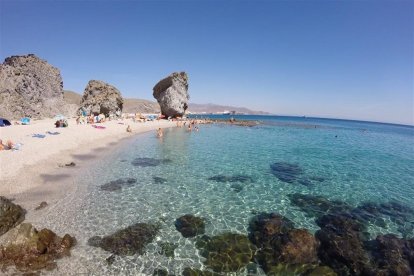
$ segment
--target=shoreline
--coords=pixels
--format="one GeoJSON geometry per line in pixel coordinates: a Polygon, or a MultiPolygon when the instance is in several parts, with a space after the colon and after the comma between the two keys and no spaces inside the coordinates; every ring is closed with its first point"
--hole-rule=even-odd
{"type": "Polygon", "coordinates": [[[15,199],[15,203],[20,205],[29,212],[35,208],[41,201],[58,201],[78,188],[70,184],[71,180],[96,161],[113,153],[127,142],[141,134],[156,130],[158,128],[169,128],[175,126],[175,122],[165,121],[153,121],[142,123],[135,123],[128,120],[110,121],[101,124],[106,129],[95,129],[89,125],[77,125],[74,119],[69,119],[69,128],[53,128],[53,119],[44,119],[25,126],[17,125],[1,128],[1,137],[4,142],[11,138],[15,143],[22,143],[21,149],[16,151],[9,150],[0,152],[0,164],[1,168],[0,181],[0,195],[10,198],[15,199]],[[44,138],[36,138],[31,136],[36,133],[47,135],[44,138]],[[46,131],[60,132],[60,135],[48,135],[46,131]],[[125,132],[128,125],[132,127],[132,133],[125,132]],[[74,167],[64,165],[75,161],[74,167]]]}

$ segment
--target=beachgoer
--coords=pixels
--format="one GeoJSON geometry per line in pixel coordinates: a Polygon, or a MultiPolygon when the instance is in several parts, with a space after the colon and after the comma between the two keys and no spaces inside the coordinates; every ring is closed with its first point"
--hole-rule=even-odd
{"type": "Polygon", "coordinates": [[[7,148],[10,150],[14,148],[14,143],[10,140],[8,140],[6,144],[7,148]]]}
{"type": "Polygon", "coordinates": [[[191,124],[189,124],[187,129],[190,133],[192,130],[191,124]]]}
{"type": "Polygon", "coordinates": [[[5,150],[6,149],[4,144],[3,143],[1,139],[0,140],[0,151],[5,150]]]}
{"type": "Polygon", "coordinates": [[[163,136],[163,130],[160,128],[158,128],[157,132],[157,136],[158,138],[162,138],[163,136]]]}
{"type": "Polygon", "coordinates": [[[128,132],[132,132],[132,127],[131,129],[130,125],[128,125],[126,131],[128,132]]]}

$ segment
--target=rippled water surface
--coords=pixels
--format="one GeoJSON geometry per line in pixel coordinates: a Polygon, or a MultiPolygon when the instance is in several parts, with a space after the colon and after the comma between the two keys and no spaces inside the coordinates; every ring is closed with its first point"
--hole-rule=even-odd
{"type": "MultiPolygon", "coordinates": [[[[41,226],[46,226],[60,233],[71,233],[78,239],[79,244],[73,251],[73,256],[59,261],[59,271],[66,274],[119,275],[152,274],[155,269],[165,268],[171,274],[180,275],[184,267],[203,268],[203,260],[195,246],[195,238],[183,238],[174,225],[175,219],[185,214],[192,214],[206,219],[206,234],[211,236],[226,232],[246,234],[249,220],[257,212],[277,212],[292,220],[297,228],[306,228],[313,232],[319,229],[313,214],[292,203],[293,194],[320,195],[329,200],[341,201],[352,209],[369,201],[377,204],[396,202],[405,207],[414,208],[414,129],[410,127],[345,121],[299,118],[249,117],[255,119],[260,119],[265,123],[256,127],[243,127],[223,125],[202,125],[199,132],[189,133],[179,128],[166,130],[163,140],[157,139],[154,133],[139,135],[108,159],[99,161],[94,169],[74,180],[80,186],[75,194],[70,194],[55,207],[45,211],[36,223],[41,226]],[[154,241],[147,246],[145,255],[116,256],[112,265],[107,265],[105,260],[112,254],[99,248],[89,246],[87,242],[90,237],[108,235],[138,222],[151,222],[161,224],[161,229],[154,241]],[[161,243],[175,243],[174,258],[161,255],[161,243]],[[99,186],[124,178],[114,186],[99,186]]],[[[400,236],[409,237],[413,234],[413,221],[397,221],[391,213],[382,217],[383,223],[368,222],[368,229],[373,238],[380,233],[394,233],[400,236]]]]}

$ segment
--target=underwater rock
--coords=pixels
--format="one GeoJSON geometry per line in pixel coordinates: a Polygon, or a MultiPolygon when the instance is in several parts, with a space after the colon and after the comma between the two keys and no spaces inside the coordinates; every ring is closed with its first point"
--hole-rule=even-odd
{"type": "Polygon", "coordinates": [[[22,223],[22,224],[8,232],[6,235],[5,243],[0,246],[0,267],[4,269],[10,266],[14,265],[17,270],[24,272],[33,272],[43,269],[50,270],[56,268],[56,264],[55,260],[66,256],[70,256],[70,249],[76,244],[76,240],[68,234],[64,235],[63,238],[59,237],[52,231],[48,229],[44,229],[38,231],[30,223],[22,223]]]}
{"type": "Polygon", "coordinates": [[[212,237],[205,243],[196,243],[196,245],[200,250],[201,255],[206,258],[205,265],[216,272],[236,272],[249,264],[254,257],[257,248],[249,241],[248,237],[240,234],[230,233],[225,233],[220,235],[212,237]]]}
{"type": "Polygon", "coordinates": [[[197,235],[204,234],[205,230],[205,223],[203,218],[197,217],[190,214],[185,214],[187,215],[182,216],[177,219],[176,218],[175,225],[176,229],[181,233],[183,237],[187,238],[189,237],[193,237],[197,235]]]}
{"type": "Polygon", "coordinates": [[[165,269],[156,269],[153,273],[152,275],[155,276],[167,276],[169,275],[167,270],[165,269]]]}
{"type": "Polygon", "coordinates": [[[261,248],[257,258],[266,272],[269,272],[273,266],[277,266],[279,264],[317,264],[318,260],[317,250],[318,248],[318,242],[312,234],[305,229],[293,229],[286,233],[276,236],[261,248]]]}
{"type": "Polygon", "coordinates": [[[168,180],[164,178],[155,176],[153,178],[155,184],[164,184],[168,182],[168,180]]]}
{"type": "Polygon", "coordinates": [[[195,269],[187,267],[183,269],[182,275],[185,276],[220,276],[221,274],[216,273],[208,271],[204,271],[197,269],[195,269]]]}
{"type": "Polygon", "coordinates": [[[278,214],[274,213],[262,213],[255,216],[250,220],[249,225],[249,238],[255,246],[261,247],[279,235],[284,234],[293,229],[294,223],[288,219],[278,214]]]}
{"type": "Polygon", "coordinates": [[[100,189],[106,191],[115,191],[120,190],[124,187],[129,187],[134,185],[137,181],[137,179],[133,178],[123,178],[112,181],[100,186],[100,189]]]}
{"type": "Polygon", "coordinates": [[[118,231],[110,235],[106,236],[102,238],[98,236],[93,237],[88,240],[88,245],[96,247],[100,247],[105,250],[117,255],[126,255],[143,254],[145,247],[148,243],[152,242],[155,237],[158,233],[160,226],[158,225],[146,223],[137,223],[126,228],[118,231]]]}
{"type": "Polygon", "coordinates": [[[235,183],[234,183],[232,184],[231,184],[230,188],[233,189],[234,192],[238,193],[242,191],[243,190],[243,186],[239,184],[235,183]]]}
{"type": "Polygon", "coordinates": [[[169,159],[165,159],[147,158],[136,158],[130,163],[134,166],[139,167],[154,167],[163,164],[169,163],[173,162],[169,159]]]}
{"type": "Polygon", "coordinates": [[[49,205],[47,203],[47,202],[44,201],[40,203],[35,209],[35,210],[39,210],[44,208],[49,205]]]}
{"type": "Polygon", "coordinates": [[[370,263],[369,257],[364,248],[363,240],[364,238],[363,232],[365,229],[361,223],[351,218],[343,216],[330,215],[325,215],[316,220],[321,229],[316,232],[316,236],[320,242],[319,252],[319,257],[322,262],[335,270],[339,275],[374,275],[373,269],[370,263]]]}
{"type": "Polygon", "coordinates": [[[177,244],[166,242],[162,243],[161,243],[158,245],[162,248],[161,249],[159,253],[166,256],[167,257],[173,258],[175,254],[174,253],[175,249],[179,246],[177,244]]]}
{"type": "Polygon", "coordinates": [[[24,220],[25,218],[26,211],[19,205],[17,205],[13,203],[8,199],[2,196],[0,196],[0,236],[7,232],[10,229],[16,226],[24,220]]]}
{"type": "Polygon", "coordinates": [[[284,162],[276,162],[270,165],[270,167],[273,175],[274,175],[280,180],[287,183],[293,183],[297,181],[304,172],[302,168],[297,164],[295,164],[284,162]]]}
{"type": "Polygon", "coordinates": [[[414,272],[414,240],[407,240],[401,239],[392,234],[388,234],[386,235],[379,235],[375,240],[368,243],[368,247],[374,260],[374,263],[378,265],[378,269],[376,272],[377,275],[412,275],[414,272]]]}
{"type": "Polygon", "coordinates": [[[342,214],[340,215],[350,214],[353,209],[353,207],[344,202],[339,201],[335,200],[329,200],[322,196],[316,195],[302,194],[296,193],[288,195],[288,197],[292,204],[300,208],[307,215],[311,217],[319,217],[326,214],[342,214]]]}
{"type": "Polygon", "coordinates": [[[277,264],[277,265],[270,267],[267,272],[267,275],[284,275],[288,276],[292,275],[311,276],[336,276],[337,274],[330,268],[326,266],[320,266],[313,264],[277,264]]]}
{"type": "Polygon", "coordinates": [[[247,175],[239,175],[229,176],[221,175],[218,175],[208,178],[208,180],[224,183],[227,182],[239,182],[244,183],[249,182],[253,182],[253,178],[247,175]]]}
{"type": "Polygon", "coordinates": [[[115,261],[116,255],[112,255],[107,258],[105,260],[108,265],[112,265],[115,261]]]}

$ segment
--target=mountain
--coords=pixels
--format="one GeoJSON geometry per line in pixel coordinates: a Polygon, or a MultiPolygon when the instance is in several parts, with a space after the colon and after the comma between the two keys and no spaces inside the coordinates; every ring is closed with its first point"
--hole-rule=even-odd
{"type": "MultiPolygon", "coordinates": [[[[254,111],[244,107],[225,106],[221,105],[211,104],[200,104],[190,103],[188,111],[192,113],[221,113],[225,111],[234,111],[237,113],[250,114],[263,115],[267,115],[271,113],[260,111],[254,111]]],[[[160,113],[160,107],[158,102],[141,99],[124,99],[123,112],[128,113],[134,113],[138,112],[143,113],[160,113]]],[[[75,104],[80,105],[82,95],[72,91],[64,90],[64,100],[69,104],[75,104]]]]}

